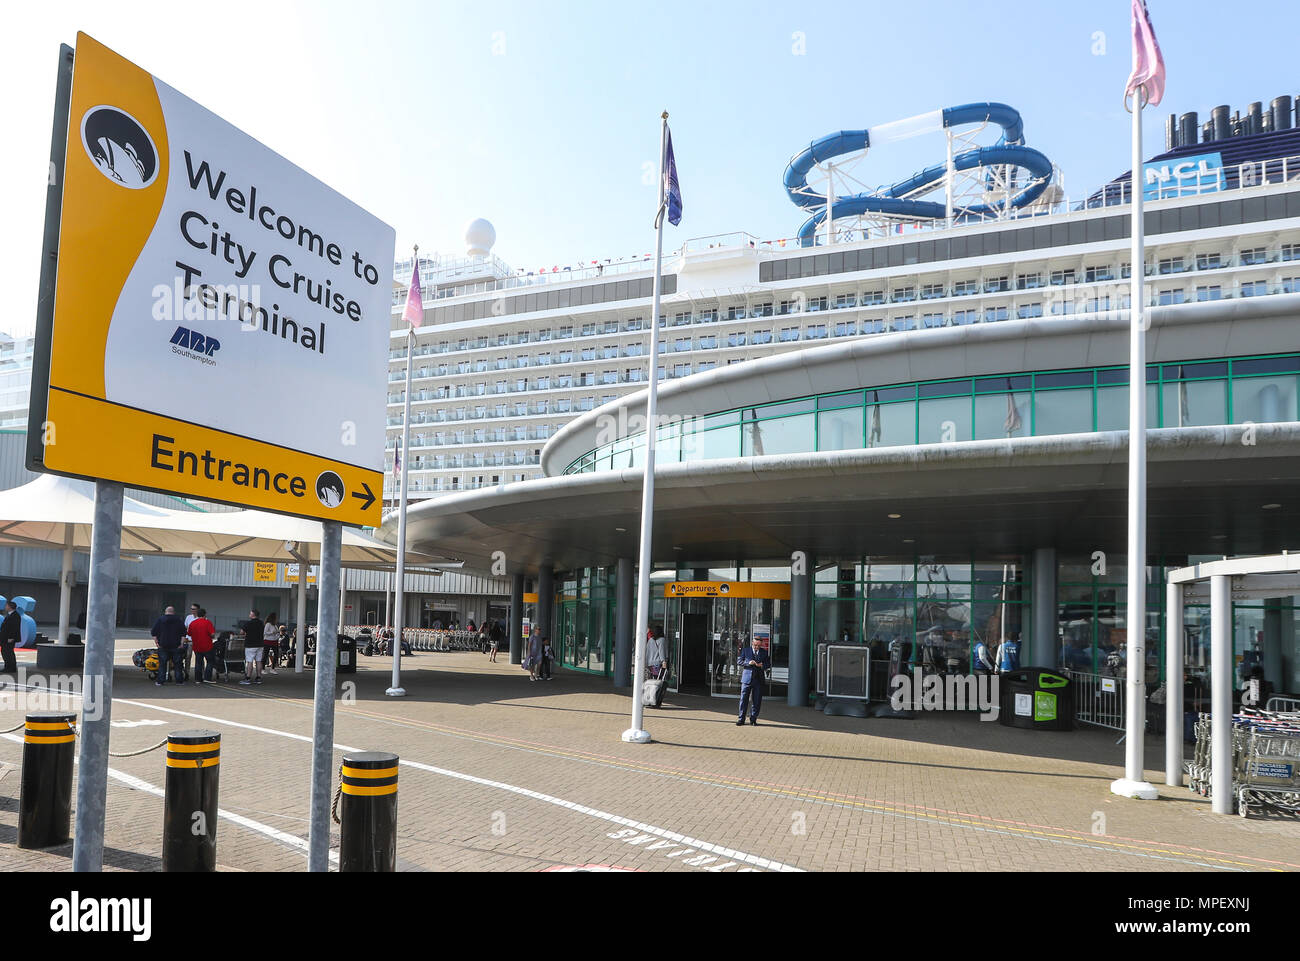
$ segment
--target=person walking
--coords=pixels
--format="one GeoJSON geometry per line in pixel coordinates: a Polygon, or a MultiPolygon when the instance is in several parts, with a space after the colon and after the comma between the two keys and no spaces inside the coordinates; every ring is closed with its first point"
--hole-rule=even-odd
{"type": "Polygon", "coordinates": [[[250,619],[242,624],[245,635],[245,677],[238,683],[242,685],[261,684],[261,665],[263,654],[264,632],[265,626],[257,610],[251,610],[250,619]]]}
{"type": "Polygon", "coordinates": [[[500,620],[494,621],[489,633],[490,641],[490,661],[494,663],[496,662],[501,642],[504,636],[504,631],[500,620]]]}
{"type": "Polygon", "coordinates": [[[11,600],[6,600],[4,604],[4,615],[3,620],[0,624],[0,652],[3,658],[3,668],[0,673],[17,673],[17,666],[14,651],[15,645],[21,642],[21,616],[15,603],[11,600]]]}
{"type": "Polygon", "coordinates": [[[276,613],[268,614],[263,630],[263,645],[264,651],[263,656],[266,671],[273,675],[279,674],[277,670],[279,655],[280,632],[276,613]]]}
{"type": "Polygon", "coordinates": [[[667,657],[663,627],[656,627],[649,630],[645,652],[645,662],[648,673],[656,679],[662,676],[667,670],[667,657]]]}
{"type": "Polygon", "coordinates": [[[542,654],[542,637],[540,632],[534,632],[529,639],[529,649],[528,664],[530,672],[530,680],[534,681],[538,680],[538,673],[540,669],[542,654]]]}
{"type": "Polygon", "coordinates": [[[175,684],[184,685],[183,665],[185,626],[183,619],[175,613],[174,607],[167,606],[163,615],[157,619],[151,629],[151,633],[159,650],[159,670],[156,684],[161,687],[166,683],[169,668],[174,671],[175,684]]]}
{"type": "Polygon", "coordinates": [[[188,618],[187,632],[190,638],[193,658],[195,685],[214,682],[217,670],[214,646],[216,632],[215,624],[207,618],[205,609],[198,608],[193,618],[188,618]]]}
{"type": "Polygon", "coordinates": [[[539,679],[544,680],[552,680],[551,665],[553,658],[553,652],[549,637],[543,636],[541,646],[541,660],[539,674],[539,679]]]}
{"type": "Polygon", "coordinates": [[[986,641],[982,638],[976,643],[974,658],[974,673],[978,675],[986,675],[994,673],[994,663],[986,641]]]}
{"type": "Polygon", "coordinates": [[[747,708],[749,708],[750,720],[751,725],[756,725],[762,702],[762,688],[766,672],[771,666],[770,656],[766,648],[754,648],[752,641],[743,647],[738,658],[738,663],[742,670],[741,681],[741,691],[737,727],[744,724],[747,708]]]}
{"type": "Polygon", "coordinates": [[[188,630],[191,624],[199,615],[200,606],[196,602],[190,605],[189,612],[184,619],[187,637],[187,641],[185,647],[185,668],[188,675],[191,667],[192,645],[188,638],[188,630]]]}

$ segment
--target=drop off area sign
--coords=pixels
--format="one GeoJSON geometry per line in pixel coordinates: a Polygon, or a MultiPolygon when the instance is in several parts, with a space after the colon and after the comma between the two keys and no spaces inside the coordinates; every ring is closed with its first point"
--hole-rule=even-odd
{"type": "Polygon", "coordinates": [[[46,309],[38,326],[28,437],[28,463],[33,468],[352,525],[378,526],[380,520],[394,236],[393,229],[225,121],[82,33],[75,54],[62,169],[57,268],[52,315],[46,309]]]}

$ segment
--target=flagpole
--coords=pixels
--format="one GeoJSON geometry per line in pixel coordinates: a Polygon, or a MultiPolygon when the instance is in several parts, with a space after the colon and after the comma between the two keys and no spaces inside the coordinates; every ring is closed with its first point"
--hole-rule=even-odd
{"type": "MultiPolygon", "coordinates": [[[[398,551],[396,565],[394,596],[394,636],[392,640],[392,684],[385,692],[387,696],[400,697],[406,693],[401,686],[400,673],[401,642],[404,628],[404,602],[408,483],[409,437],[414,328],[408,320],[407,345],[407,359],[405,381],[398,516],[398,551]]],[[[418,245],[413,246],[413,278],[418,271],[418,245]]]]}
{"type": "Polygon", "coordinates": [[[1143,194],[1142,110],[1147,93],[1145,83],[1134,90],[1132,110],[1132,160],[1130,184],[1131,206],[1129,427],[1126,631],[1127,636],[1125,776],[1111,784],[1112,793],[1132,798],[1155,799],[1159,792],[1144,780],[1145,692],[1146,554],[1147,493],[1146,488],[1146,372],[1144,287],[1145,273],[1143,194]]]}
{"type": "Polygon", "coordinates": [[[622,734],[622,740],[631,743],[649,743],[652,739],[648,731],[643,729],[644,710],[641,695],[645,674],[645,650],[649,619],[650,595],[650,579],[652,564],[653,510],[657,398],[657,375],[659,316],[661,295],[662,252],[667,186],[665,176],[668,114],[665,110],[661,117],[660,180],[656,221],[657,235],[650,330],[649,379],[646,413],[644,471],[635,635],[635,649],[632,685],[632,726],[622,734]]]}

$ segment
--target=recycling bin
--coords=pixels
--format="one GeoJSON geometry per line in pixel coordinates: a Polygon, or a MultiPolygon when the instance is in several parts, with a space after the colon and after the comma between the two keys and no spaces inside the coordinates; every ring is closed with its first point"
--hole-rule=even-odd
{"type": "Polygon", "coordinates": [[[356,673],[357,643],[355,639],[344,634],[339,634],[337,641],[337,673],[356,673]]]}
{"type": "Polygon", "coordinates": [[[997,674],[1000,692],[999,720],[1002,725],[1020,728],[1047,730],[1069,730],[1073,728],[1074,704],[1073,689],[1069,678],[1053,669],[1032,667],[997,674]]]}

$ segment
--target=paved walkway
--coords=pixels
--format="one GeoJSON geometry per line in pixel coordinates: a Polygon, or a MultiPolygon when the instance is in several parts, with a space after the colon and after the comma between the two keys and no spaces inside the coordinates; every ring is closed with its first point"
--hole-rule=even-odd
{"type": "MultiPolygon", "coordinates": [[[[557,670],[554,681],[532,683],[520,668],[473,653],[422,654],[404,659],[405,699],[386,699],[390,662],[364,658],[356,675],[339,675],[346,687],[336,717],[336,765],[342,749],[389,750],[400,754],[399,870],[539,870],[599,864],[638,871],[837,870],[1294,870],[1300,867],[1300,820],[1215,816],[1204,798],[1159,784],[1160,771],[1147,771],[1162,795],[1155,803],[1124,800],[1108,793],[1124,758],[1111,732],[1083,729],[1064,734],[1016,730],[964,716],[932,715],[910,720],[833,718],[768,699],[759,727],[735,727],[733,701],[670,695],[662,710],[647,710],[651,745],[626,745],[618,737],[629,724],[630,700],[603,680],[557,670]]],[[[112,751],[123,752],[150,746],[173,730],[207,726],[223,733],[218,860],[221,870],[304,870],[307,834],[313,675],[281,672],[260,686],[157,687],[129,662],[140,641],[119,641],[114,691],[112,751]]],[[[161,854],[163,757],[159,752],[111,761],[104,868],[111,870],[159,870],[161,854]]],[[[0,870],[69,870],[72,845],[35,853],[15,848],[22,732],[0,738],[0,870]]],[[[22,721],[11,695],[0,703],[0,730],[22,721]]],[[[1159,764],[1163,744],[1151,739],[1146,758],[1159,764]]]]}

